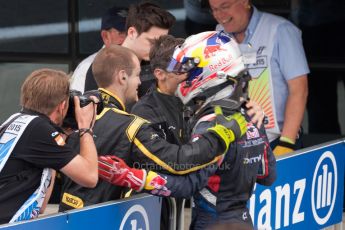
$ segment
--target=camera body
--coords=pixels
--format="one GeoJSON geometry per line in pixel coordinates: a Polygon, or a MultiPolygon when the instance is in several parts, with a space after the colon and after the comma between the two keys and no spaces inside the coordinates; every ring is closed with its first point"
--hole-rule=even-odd
{"type": "Polygon", "coordinates": [[[82,107],[86,106],[90,103],[93,103],[93,100],[89,98],[91,97],[89,96],[93,96],[97,97],[98,101],[97,106],[97,115],[101,113],[104,107],[102,98],[101,93],[97,90],[86,91],[83,95],[80,91],[74,90],[70,90],[69,101],[69,107],[65,118],[63,122],[63,127],[67,128],[78,129],[78,125],[75,116],[75,111],[74,96],[78,96],[80,103],[80,107],[82,107]]]}

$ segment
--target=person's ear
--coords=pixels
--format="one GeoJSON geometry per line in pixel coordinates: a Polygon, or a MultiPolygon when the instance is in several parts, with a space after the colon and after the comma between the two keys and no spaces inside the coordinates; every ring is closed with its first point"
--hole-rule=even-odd
{"type": "Polygon", "coordinates": [[[251,8],[251,4],[250,0],[241,0],[241,4],[247,9],[250,9],[251,8]]]}
{"type": "Polygon", "coordinates": [[[66,109],[66,108],[68,105],[68,100],[63,100],[61,103],[62,108],[65,109],[66,109]]]}
{"type": "Polygon", "coordinates": [[[58,106],[59,111],[62,113],[63,113],[63,111],[67,110],[69,101],[68,102],[68,98],[67,100],[63,100],[58,106]]]}
{"type": "Polygon", "coordinates": [[[104,30],[102,30],[101,33],[101,35],[104,45],[107,46],[111,43],[111,39],[110,39],[108,31],[104,30]]]}
{"type": "Polygon", "coordinates": [[[156,68],[153,73],[154,73],[154,76],[158,79],[156,80],[163,81],[166,79],[166,74],[167,76],[166,72],[159,68],[156,68]]]}
{"type": "Polygon", "coordinates": [[[127,37],[128,37],[133,40],[134,38],[135,40],[138,36],[138,33],[135,27],[131,26],[130,28],[129,26],[127,33],[127,37]]]}
{"type": "Polygon", "coordinates": [[[126,72],[124,71],[126,70],[122,70],[120,71],[119,72],[119,80],[120,84],[126,84],[128,76],[126,72]]]}
{"type": "Polygon", "coordinates": [[[66,105],[67,107],[66,102],[66,100],[65,100],[61,102],[55,107],[55,108],[51,114],[53,114],[55,112],[57,114],[63,114],[63,112],[65,108],[66,105]]]}

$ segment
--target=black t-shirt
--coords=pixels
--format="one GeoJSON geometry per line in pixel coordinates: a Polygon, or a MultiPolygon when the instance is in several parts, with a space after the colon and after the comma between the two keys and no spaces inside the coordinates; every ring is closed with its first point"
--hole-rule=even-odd
{"type": "Polygon", "coordinates": [[[47,117],[43,117],[39,117],[34,119],[28,126],[18,141],[4,167],[0,173],[0,224],[8,223],[15,213],[28,198],[39,186],[42,174],[44,168],[52,168],[56,170],[59,170],[69,163],[76,155],[71,147],[67,146],[57,130],[47,117]]]}

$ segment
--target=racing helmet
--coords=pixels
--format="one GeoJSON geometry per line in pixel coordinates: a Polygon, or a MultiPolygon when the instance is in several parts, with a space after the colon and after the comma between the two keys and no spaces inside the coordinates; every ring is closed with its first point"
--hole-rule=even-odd
{"type": "Polygon", "coordinates": [[[246,69],[242,59],[242,55],[238,44],[234,38],[221,31],[209,31],[193,35],[187,38],[181,46],[176,47],[172,58],[167,68],[167,71],[177,73],[188,73],[186,80],[179,84],[175,94],[179,97],[184,104],[188,104],[194,99],[200,98],[208,102],[231,96],[237,86],[239,77],[246,69]]]}

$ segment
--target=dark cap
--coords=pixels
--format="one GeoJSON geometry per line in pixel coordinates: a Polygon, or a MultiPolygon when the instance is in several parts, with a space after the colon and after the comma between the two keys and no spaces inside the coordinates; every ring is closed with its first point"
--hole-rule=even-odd
{"type": "Polygon", "coordinates": [[[126,8],[117,7],[113,7],[109,9],[108,9],[104,15],[102,17],[101,30],[108,30],[112,28],[114,28],[120,32],[124,32],[126,29],[126,18],[128,13],[128,9],[126,8]]]}

